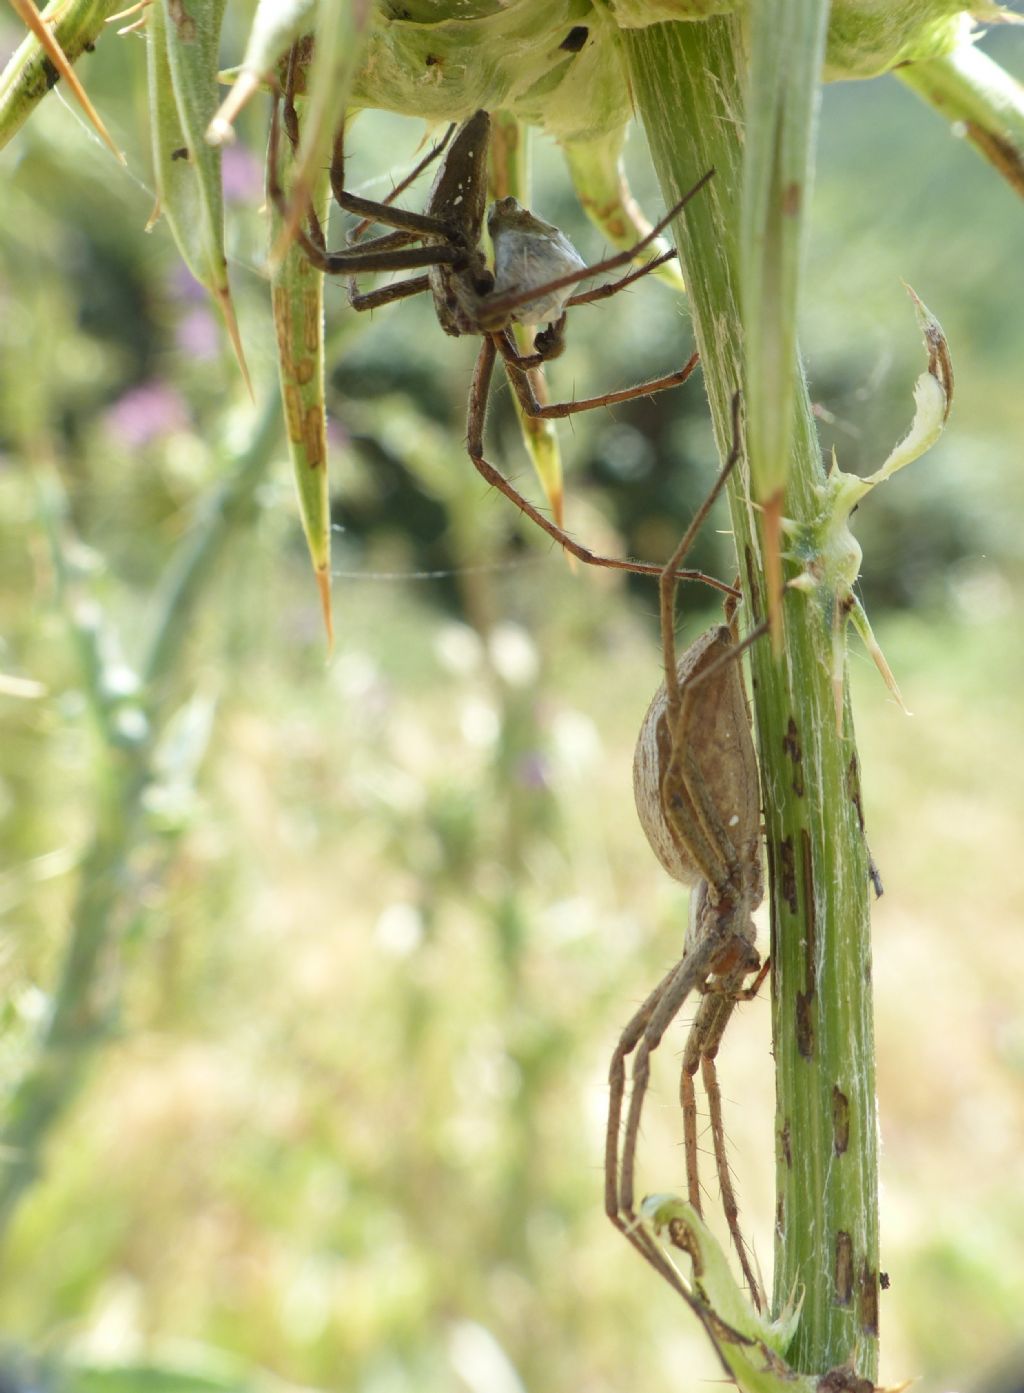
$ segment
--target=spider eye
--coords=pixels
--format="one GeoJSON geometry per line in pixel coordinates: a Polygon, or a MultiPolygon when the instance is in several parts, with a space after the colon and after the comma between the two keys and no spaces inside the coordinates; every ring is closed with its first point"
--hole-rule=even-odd
{"type": "Polygon", "coordinates": [[[489,271],[483,271],[474,279],[474,288],[478,294],[483,295],[490,293],[493,289],[495,281],[494,275],[489,271]]]}

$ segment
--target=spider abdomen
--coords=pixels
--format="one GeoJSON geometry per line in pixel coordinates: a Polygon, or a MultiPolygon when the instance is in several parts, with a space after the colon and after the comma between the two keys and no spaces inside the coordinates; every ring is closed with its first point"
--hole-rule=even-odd
{"type": "MultiPolygon", "coordinates": [[[[759,864],[756,851],[760,838],[760,802],[756,761],[740,664],[729,657],[734,642],[727,626],[719,626],[702,635],[681,654],[676,668],[681,701],[673,726],[666,683],[659,687],[642,722],[634,758],[634,793],[639,819],[654,853],[669,875],[689,885],[705,879],[713,886],[723,884],[738,865],[759,864]],[[705,679],[695,684],[697,676],[720,663],[705,679]]],[[[760,900],[760,885],[744,887],[754,905],[760,900]]]]}
{"type": "MultiPolygon", "coordinates": [[[[556,227],[543,221],[521,206],[515,198],[508,197],[493,204],[488,215],[488,225],[494,252],[494,298],[510,293],[520,294],[584,269],[586,264],[568,238],[556,227]]],[[[508,313],[505,321],[533,325],[548,323],[561,317],[566,301],[577,287],[570,285],[548,291],[539,298],[515,305],[508,313]]]]}

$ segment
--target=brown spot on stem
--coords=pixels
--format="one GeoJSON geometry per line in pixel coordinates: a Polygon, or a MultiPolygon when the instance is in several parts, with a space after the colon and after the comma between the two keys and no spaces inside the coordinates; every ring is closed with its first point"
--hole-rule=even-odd
{"type": "Polygon", "coordinates": [[[843,1230],[839,1230],[836,1235],[834,1271],[835,1301],[839,1306],[849,1306],[853,1295],[853,1247],[851,1235],[843,1230]]]}
{"type": "Polygon", "coordinates": [[[832,1095],[832,1118],[834,1151],[837,1156],[844,1154],[848,1148],[850,1127],[849,1104],[848,1098],[837,1086],[833,1086],[832,1095]]]}
{"type": "MultiPolygon", "coordinates": [[[[859,765],[856,751],[851,756],[846,772],[846,782],[847,794],[855,810],[861,835],[865,836],[866,827],[859,775],[859,765]]],[[[867,848],[868,860],[868,874],[877,899],[883,895],[884,889],[878,868],[874,861],[869,848],[867,848]]]]}
{"type": "Polygon", "coordinates": [[[855,751],[851,757],[846,773],[847,792],[856,812],[861,833],[865,832],[865,822],[862,805],[859,778],[859,769],[857,756],[855,751]]]}
{"type": "Polygon", "coordinates": [[[189,152],[188,147],[179,147],[171,151],[170,158],[172,162],[180,160],[188,161],[189,157],[189,152]]]}
{"type": "Polygon", "coordinates": [[[781,1240],[785,1230],[785,1203],[784,1196],[780,1193],[777,1199],[775,1221],[776,1233],[781,1240]]]}
{"type": "Polygon", "coordinates": [[[310,405],[306,412],[304,424],[304,441],[308,468],[315,469],[324,464],[323,439],[323,419],[321,410],[315,405],[310,405]]]}
{"type": "Polygon", "coordinates": [[[167,8],[169,17],[177,30],[178,39],[185,44],[195,41],[197,30],[195,21],[189,13],[184,0],[168,0],[167,8]]]}
{"type": "Polygon", "coordinates": [[[791,1134],[790,1123],[787,1118],[779,1134],[781,1154],[788,1170],[792,1168],[791,1134]]]}
{"type": "Polygon", "coordinates": [[[303,344],[307,351],[315,354],[319,350],[321,339],[322,309],[322,302],[316,288],[304,291],[302,298],[303,324],[303,344]]]}
{"type": "Polygon", "coordinates": [[[781,893],[788,906],[791,913],[796,916],[798,909],[794,852],[791,838],[787,837],[779,844],[780,882],[781,893]]]}
{"type": "Polygon", "coordinates": [[[798,1050],[802,1057],[809,1059],[813,1058],[814,1047],[813,994],[797,993],[796,1004],[796,1035],[798,1050]]]}
{"type": "Polygon", "coordinates": [[[874,1393],[874,1385],[871,1380],[860,1377],[854,1369],[845,1364],[831,1370],[820,1378],[816,1386],[818,1393],[874,1393]]]}
{"type": "Polygon", "coordinates": [[[297,387],[291,384],[286,384],[283,393],[285,412],[286,427],[289,439],[292,443],[299,444],[303,443],[303,415],[301,399],[297,387]]]}
{"type": "Polygon", "coordinates": [[[798,728],[792,716],[790,716],[787,727],[787,731],[783,741],[783,751],[792,763],[793,769],[792,788],[797,797],[803,797],[805,792],[805,785],[802,764],[802,747],[798,728]]]}
{"type": "Polygon", "coordinates": [[[699,1250],[696,1245],[690,1228],[680,1219],[674,1218],[669,1221],[668,1228],[669,1239],[673,1246],[687,1253],[693,1264],[694,1276],[698,1277],[703,1274],[704,1267],[699,1250]]]}
{"type": "Polygon", "coordinates": [[[752,550],[747,545],[744,556],[747,579],[747,596],[753,625],[760,623],[763,617],[763,605],[760,588],[758,571],[755,566],[752,550]]]}
{"type": "Polygon", "coordinates": [[[983,153],[988,160],[994,165],[1018,194],[1024,194],[1024,153],[1011,141],[971,121],[965,121],[967,136],[983,153]]]}
{"type": "Polygon", "coordinates": [[[782,191],[781,208],[784,216],[794,217],[799,214],[802,204],[802,188],[799,182],[791,181],[782,191]]]}
{"type": "Polygon", "coordinates": [[[293,375],[289,329],[289,298],[286,290],[279,285],[273,291],[272,297],[274,322],[282,377],[289,378],[293,375]]]}
{"type": "Polygon", "coordinates": [[[858,1320],[862,1331],[868,1336],[877,1337],[879,1331],[878,1294],[878,1285],[877,1274],[865,1258],[861,1270],[858,1284],[857,1303],[858,1320]]]}
{"type": "Polygon", "coordinates": [[[809,833],[805,827],[801,831],[801,865],[803,890],[805,931],[804,944],[806,970],[805,983],[808,997],[813,999],[816,991],[816,905],[814,887],[813,855],[809,833]]]}

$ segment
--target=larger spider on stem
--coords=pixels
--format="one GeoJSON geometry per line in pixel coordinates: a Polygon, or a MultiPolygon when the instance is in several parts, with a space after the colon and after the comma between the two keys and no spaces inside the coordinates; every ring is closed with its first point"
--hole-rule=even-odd
{"type": "MultiPolygon", "coordinates": [[[[608,284],[573,294],[579,282],[624,267],[659,235],[711,176],[710,170],[635,247],[588,267],[559,229],[534,217],[511,197],[493,204],[486,220],[494,249],[494,267],[489,267],[481,245],[486,204],[490,117],[479,110],[451,132],[413,174],[443,151],[443,158],[422,214],[360,197],[345,190],[340,135],[331,168],[332,191],[338,206],[364,220],[343,251],[329,252],[318,225],[296,230],[305,254],[322,272],[349,276],[349,300],[354,310],[367,311],[429,290],[441,328],[450,335],[474,334],[482,338],[467,405],[467,449],[474,466],[485,479],[576,558],[588,564],[653,575],[662,573],[659,565],[597,555],[567,534],[559,523],[538,510],[485,456],[483,441],[489,385],[499,356],[524,413],[532,418],[553,419],[630,400],[684,383],[697,365],[696,353],[679,370],[635,386],[579,401],[541,403],[530,381],[530,371],[562,352],[567,309],[610,297],[645,275],[675,252],[658,258],[608,284]],[[356,275],[423,269],[427,272],[361,294],[355,283],[356,275]],[[535,336],[532,354],[520,354],[510,329],[514,323],[545,326],[535,336]],[[363,228],[377,223],[394,230],[362,242],[354,241],[363,228]]],[[[277,181],[278,112],[275,104],[270,146],[268,189],[283,213],[286,201],[277,181]]],[[[729,594],[732,588],[696,571],[677,571],[677,578],[701,580],[729,594]]],[[[296,138],[298,119],[286,94],[284,124],[291,140],[296,138]]]]}
{"type": "Polygon", "coordinates": [[[639,818],[654,852],[669,874],[692,886],[690,916],[682,958],[659,982],[623,1030],[610,1067],[610,1100],[606,1139],[605,1196],[607,1214],[642,1254],[693,1305],[692,1296],[636,1215],[634,1187],[636,1153],[651,1056],[691,993],[704,993],[684,1051],[681,1089],[690,1203],[700,1212],[693,1074],[702,1066],[709,1106],[716,1163],[727,1221],[754,1304],[761,1307],[760,1292],[739,1230],[736,1203],[728,1167],[714,1057],[736,1002],[753,997],[766,974],[755,949],[752,913],[762,899],[761,826],[758,771],[739,656],[768,626],[759,624],[738,644],[729,624],[709,629],[677,656],[674,628],[677,571],[740,455],[739,398],[733,403],[733,447],[714,487],[663,570],[660,587],[660,611],[665,678],[643,719],[634,762],[634,787],[639,818]],[[630,1098],[623,1129],[627,1058],[633,1058],[630,1098]],[[750,973],[757,974],[750,988],[743,985],[750,973]]]}

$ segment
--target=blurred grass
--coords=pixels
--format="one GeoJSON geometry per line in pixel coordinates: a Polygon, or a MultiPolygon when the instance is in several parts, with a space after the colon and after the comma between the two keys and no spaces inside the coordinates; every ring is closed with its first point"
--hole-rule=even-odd
{"type": "MultiPolygon", "coordinates": [[[[208,595],[174,681],[217,707],[213,747],[199,788],[132,871],[138,914],[103,974],[118,1026],[48,1154],[50,1170],[17,1217],[2,1266],[0,1325],[24,1384],[58,1385],[66,1362],[89,1392],[191,1387],[186,1372],[217,1386],[511,1392],[689,1389],[718,1374],[687,1314],[641,1269],[602,1217],[600,1173],[607,1059],[622,1022],[680,947],[685,902],[654,864],[631,809],[631,744],[657,675],[652,588],[569,571],[478,483],[459,444],[473,346],[443,341],[420,304],[360,323],[334,376],[338,648],[328,665],[283,457],[248,536],[208,595]],[[452,572],[436,579],[382,579],[427,568],[452,572]]],[[[1019,205],[907,92],[885,82],[828,92],[804,334],[813,386],[844,468],[874,468],[907,424],[921,347],[898,280],[905,276],[937,312],[953,344],[959,399],[944,443],[858,514],[868,605],[915,718],[897,712],[861,651],[851,652],[869,837],[887,889],[874,918],[883,1176],[883,1379],[974,1390],[1022,1337],[1022,943],[1021,565],[1019,205]]],[[[15,1081],[56,972],[105,756],[90,726],[42,544],[32,470],[55,460],[66,484],[92,590],[132,653],[144,647],[155,586],[225,466],[220,441],[242,436],[244,392],[180,275],[166,233],[141,236],[149,195],[104,163],[67,110],[50,100],[0,165],[7,216],[0,242],[0,671],[43,683],[44,695],[1,695],[0,811],[4,1081],[15,1081]]],[[[607,549],[663,556],[710,479],[711,439],[697,387],[568,431],[570,526],[607,549]]],[[[762,1265],[770,1263],[773,1190],[771,1067],[765,1002],[738,1011],[720,1060],[744,1220],[762,1265]]],[[[561,395],[666,370],[678,358],[682,309],[650,286],[585,318],[551,377],[561,395]]],[[[255,184],[230,215],[236,292],[256,379],[272,373],[255,184]]],[[[645,1139],[643,1186],[682,1184],[674,1073],[682,1032],[661,1053],[645,1139]]],[[[137,94],[107,39],[90,60],[90,85],[137,172],[146,168],[137,94]]],[[[414,125],[362,118],[353,131],[353,184],[412,155],[414,125]]],[[[540,205],[597,255],[542,146],[540,205]]],[[[507,402],[495,401],[492,457],[525,472],[507,402]]],[[[725,574],[728,554],[709,537],[703,564],[725,574]]]]}

